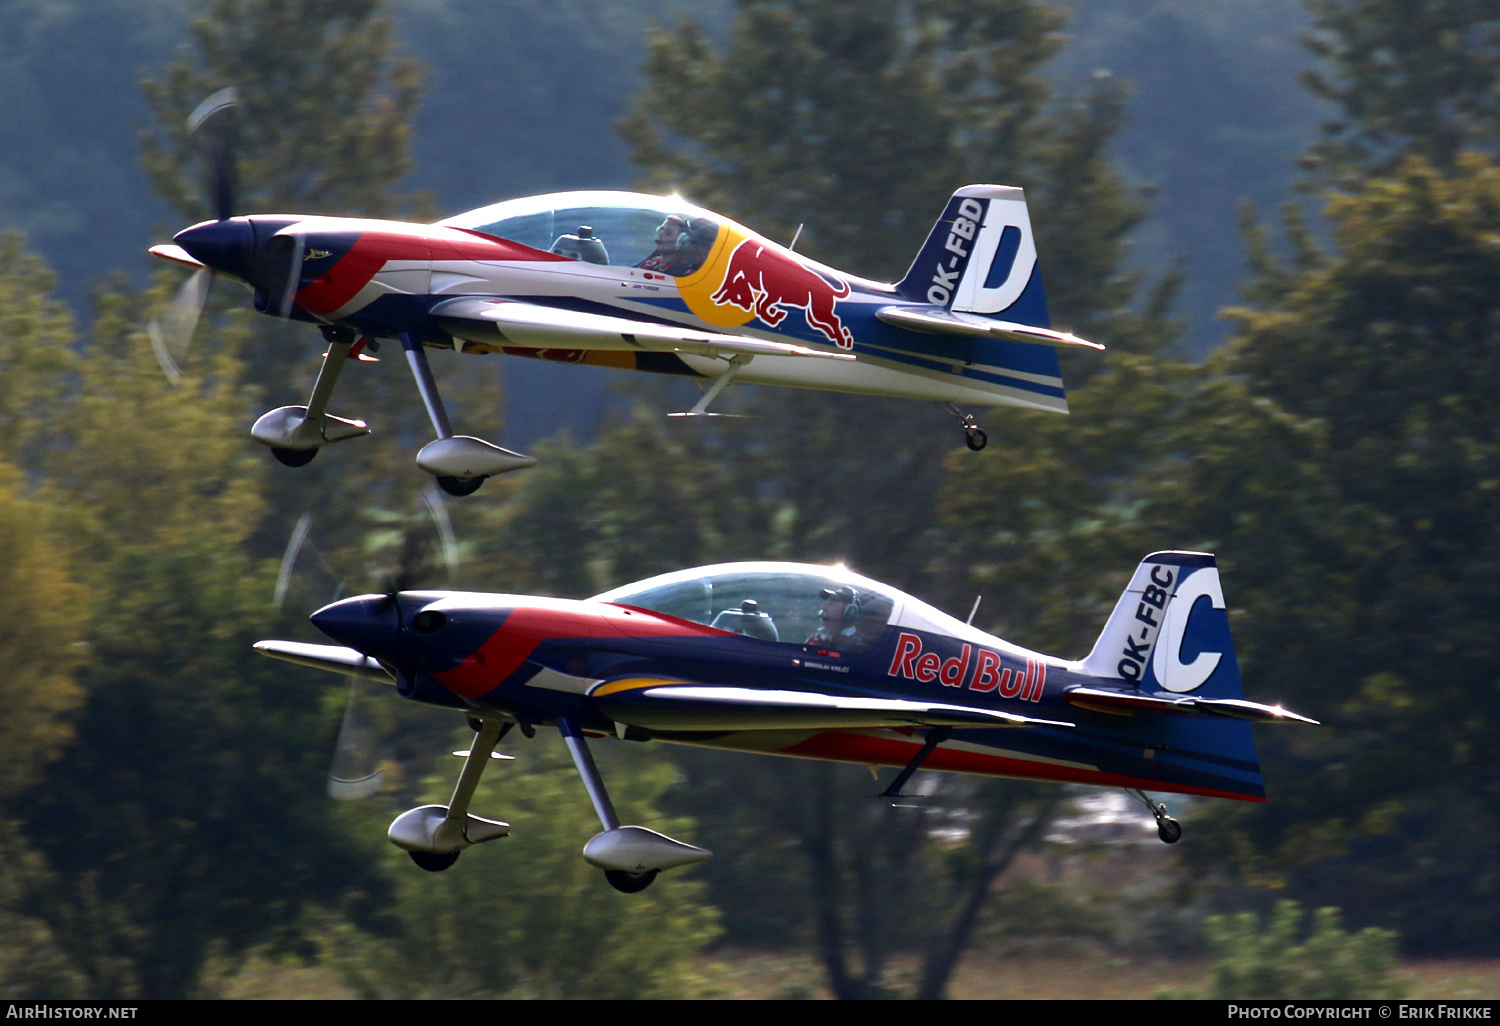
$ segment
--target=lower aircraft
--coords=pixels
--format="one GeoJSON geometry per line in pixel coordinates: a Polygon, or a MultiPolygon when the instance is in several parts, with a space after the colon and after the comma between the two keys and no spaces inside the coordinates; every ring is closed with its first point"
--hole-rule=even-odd
{"type": "Polygon", "coordinates": [[[496,353],[686,376],[706,385],[702,400],[681,416],[700,416],[730,381],[936,400],[961,421],[969,448],[981,449],[988,436],[956,403],[1068,411],[1056,347],[1104,347],[1051,327],[1023,190],[999,185],[968,185],[953,194],[903,279],[892,284],[859,278],[809,259],[735,222],[680,198],[602,191],[561,193],[500,202],[429,224],[315,215],[234,213],[233,89],[206,99],[188,122],[209,141],[209,187],[217,218],[186,228],[151,253],[197,270],[151,335],[163,368],[173,380],[215,276],[248,285],[259,312],[318,325],[329,349],[306,406],[284,406],[262,415],[250,432],[285,465],[303,466],[325,445],[369,433],[366,421],[332,416],[327,409],[343,365],[390,338],[401,344],[437,437],[418,452],[417,461],[451,495],[469,495],[490,476],[530,466],[536,461],[484,440],[454,433],[428,364],[428,349],[474,354],[496,353]]]}
{"type": "Polygon", "coordinates": [[[757,562],[724,564],[664,574],[584,600],[447,591],[403,591],[338,600],[312,614],[312,622],[339,645],[263,640],[256,650],[290,662],[393,683],[401,697],[462,712],[475,734],[451,801],[405,811],[389,827],[389,839],[425,870],[445,870],[470,846],[507,835],[508,824],[469,813],[470,799],[498,742],[515,726],[529,738],[542,726],[560,731],[604,829],[586,843],[582,856],[622,892],[640,891],[666,869],[706,860],[712,853],[645,828],[621,823],[590,753],[588,738],[654,741],[900,768],[881,796],[895,800],[918,768],[1127,788],[1151,809],[1162,841],[1177,842],[1182,828],[1146,790],[1254,801],[1266,800],[1251,722],[1317,722],[1244,697],[1215,559],[1204,552],[1153,553],[1140,563],[1089,655],[1076,661],[1040,654],[1005,642],[912,596],[839,567],[757,562]]]}

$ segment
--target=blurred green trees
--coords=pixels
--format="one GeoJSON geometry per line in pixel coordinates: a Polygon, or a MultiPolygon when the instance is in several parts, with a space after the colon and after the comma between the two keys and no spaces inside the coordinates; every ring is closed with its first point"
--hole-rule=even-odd
{"type": "Polygon", "coordinates": [[[1206,996],[1213,999],[1384,1000],[1402,998],[1406,988],[1396,973],[1396,934],[1370,926],[1356,933],[1343,931],[1338,908],[1318,908],[1304,932],[1304,910],[1294,901],[1280,901],[1264,926],[1254,912],[1212,916],[1207,921],[1209,941],[1216,957],[1213,980],[1206,996]]]}
{"type": "Polygon", "coordinates": [[[1447,176],[1417,158],[1326,205],[1335,247],[1326,253],[1306,245],[1282,262],[1261,249],[1252,307],[1232,312],[1239,326],[1232,344],[1213,364],[1226,379],[1214,419],[1195,418],[1184,441],[1203,455],[1179,468],[1177,495],[1162,511],[1218,545],[1242,615],[1237,636],[1249,678],[1330,722],[1321,736],[1276,734],[1262,738],[1275,802],[1261,813],[1249,812],[1212,852],[1312,903],[1341,905],[1352,918],[1399,929],[1409,947],[1430,951],[1497,947],[1495,862],[1500,853],[1500,784],[1486,750],[1500,714],[1497,580],[1497,385],[1500,305],[1492,285],[1500,271],[1500,169],[1488,158],[1468,153],[1447,176]]]}
{"type": "Polygon", "coordinates": [[[1364,176],[1388,174],[1413,155],[1445,171],[1451,170],[1464,150],[1481,150],[1494,154],[1500,143],[1500,22],[1488,0],[1304,0],[1313,16],[1313,29],[1305,41],[1322,62],[1303,77],[1312,92],[1336,105],[1336,116],[1323,124],[1323,137],[1311,147],[1304,161],[1322,181],[1348,184],[1364,176]]]}
{"type": "Polygon", "coordinates": [[[192,54],[169,64],[161,78],[141,83],[156,124],[141,134],[142,160],[156,191],[184,216],[194,221],[213,216],[201,187],[203,179],[186,125],[187,116],[205,97],[229,85],[237,88],[241,104],[240,213],[291,212],[378,216],[394,213],[393,189],[410,172],[410,121],[420,94],[421,66],[411,57],[394,57],[394,29],[383,0],[214,0],[201,6],[191,24],[192,54]]]}

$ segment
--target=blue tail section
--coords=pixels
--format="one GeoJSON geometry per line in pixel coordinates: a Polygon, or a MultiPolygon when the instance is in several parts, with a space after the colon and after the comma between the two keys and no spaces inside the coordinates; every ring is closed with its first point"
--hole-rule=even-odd
{"type": "MultiPolygon", "coordinates": [[[[1190,552],[1157,552],[1143,559],[1122,595],[1090,655],[1079,665],[1080,671],[1100,679],[1099,686],[1155,698],[1240,699],[1245,698],[1215,559],[1211,554],[1190,552]]],[[[1263,799],[1264,791],[1250,723],[1229,719],[1134,715],[1121,728],[1136,743],[1157,751],[1152,761],[1163,771],[1160,780],[1193,784],[1238,797],[1263,799]]]]}
{"type": "Polygon", "coordinates": [[[971,185],[958,190],[951,198],[904,278],[896,286],[898,294],[909,301],[926,303],[955,312],[994,316],[1016,324],[1047,328],[1052,327],[1038,267],[1036,249],[1023,189],[993,185],[971,185]]]}

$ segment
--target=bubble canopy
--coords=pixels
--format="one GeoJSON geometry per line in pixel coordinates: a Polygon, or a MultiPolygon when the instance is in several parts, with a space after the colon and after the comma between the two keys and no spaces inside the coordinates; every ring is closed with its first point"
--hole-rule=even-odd
{"type": "Polygon", "coordinates": [[[660,197],[620,191],[578,191],[515,199],[485,206],[439,221],[441,225],[471,230],[586,262],[601,265],[641,268],[678,276],[692,273],[702,265],[719,234],[721,218],[678,197],[660,197]]]}
{"type": "Polygon", "coordinates": [[[715,565],[661,575],[596,595],[593,600],[639,607],[770,641],[800,645],[813,644],[855,653],[873,647],[908,596],[842,568],[793,563],[746,562],[715,565]]]}

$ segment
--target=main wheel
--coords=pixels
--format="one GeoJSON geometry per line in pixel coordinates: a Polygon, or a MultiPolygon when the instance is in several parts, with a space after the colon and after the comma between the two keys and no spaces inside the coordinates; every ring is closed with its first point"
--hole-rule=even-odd
{"type": "Polygon", "coordinates": [[[288,467],[299,467],[304,466],[312,461],[320,450],[316,448],[308,449],[294,449],[278,447],[271,447],[271,453],[279,462],[288,467]]]}
{"type": "Polygon", "coordinates": [[[637,893],[649,887],[658,875],[659,870],[652,870],[639,874],[616,870],[605,870],[604,875],[611,886],[623,893],[637,893]]]}
{"type": "Polygon", "coordinates": [[[468,496],[478,490],[487,477],[462,478],[441,476],[436,479],[439,487],[445,492],[456,497],[468,496]]]}
{"type": "Polygon", "coordinates": [[[442,872],[451,867],[457,860],[460,853],[456,852],[443,854],[415,851],[408,851],[409,856],[416,865],[429,872],[442,872]]]}
{"type": "Polygon", "coordinates": [[[1157,823],[1159,836],[1162,841],[1168,844],[1174,844],[1179,840],[1182,834],[1182,828],[1179,822],[1169,817],[1162,817],[1157,823]]]}
{"type": "Polygon", "coordinates": [[[975,427],[965,428],[965,438],[967,447],[973,451],[979,451],[985,448],[988,442],[987,435],[981,428],[975,427]]]}

